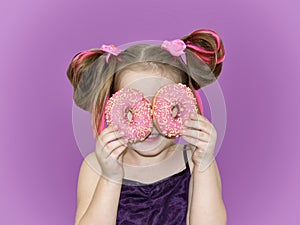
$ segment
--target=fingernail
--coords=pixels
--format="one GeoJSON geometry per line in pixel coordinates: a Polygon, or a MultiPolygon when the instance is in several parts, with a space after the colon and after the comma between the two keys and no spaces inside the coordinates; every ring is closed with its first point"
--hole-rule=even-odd
{"type": "Polygon", "coordinates": [[[114,124],[113,129],[117,129],[118,127],[119,126],[115,125],[114,124]]]}

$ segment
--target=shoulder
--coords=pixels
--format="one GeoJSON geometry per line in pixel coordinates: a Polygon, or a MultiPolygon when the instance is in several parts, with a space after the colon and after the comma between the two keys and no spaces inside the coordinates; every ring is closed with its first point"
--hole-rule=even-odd
{"type": "Polygon", "coordinates": [[[99,163],[96,157],[96,153],[94,152],[92,152],[85,157],[83,162],[82,165],[83,166],[85,167],[88,166],[90,170],[91,170],[99,176],[101,175],[101,168],[99,163]]]}
{"type": "Polygon", "coordinates": [[[83,161],[81,165],[79,174],[78,179],[77,191],[78,203],[81,204],[81,203],[85,204],[85,202],[89,199],[90,199],[97,184],[101,176],[101,171],[100,166],[98,163],[95,153],[93,152],[86,156],[83,161]]]}
{"type": "Polygon", "coordinates": [[[88,187],[93,186],[97,183],[101,175],[101,168],[97,160],[95,153],[91,153],[85,157],[81,165],[78,180],[78,191],[80,192],[81,189],[84,189],[88,187]]]}
{"type": "Polygon", "coordinates": [[[81,166],[80,172],[87,172],[93,174],[95,176],[100,176],[101,174],[101,168],[99,163],[96,157],[96,153],[94,152],[92,152],[88,154],[84,159],[81,166]]]}
{"type": "Polygon", "coordinates": [[[80,200],[85,198],[84,196],[87,192],[92,191],[98,182],[101,176],[101,171],[100,166],[95,155],[95,153],[91,153],[85,157],[81,165],[79,174],[78,179],[78,189],[77,187],[78,193],[78,198],[79,202],[80,200]]]}

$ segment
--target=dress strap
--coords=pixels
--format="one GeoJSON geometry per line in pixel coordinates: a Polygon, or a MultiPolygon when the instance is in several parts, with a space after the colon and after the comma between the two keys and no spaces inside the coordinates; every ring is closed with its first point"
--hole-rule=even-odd
{"type": "Polygon", "coordinates": [[[186,163],[184,164],[186,164],[186,168],[189,170],[190,170],[188,160],[186,146],[188,145],[184,145],[183,156],[184,154],[184,159],[186,163]]]}

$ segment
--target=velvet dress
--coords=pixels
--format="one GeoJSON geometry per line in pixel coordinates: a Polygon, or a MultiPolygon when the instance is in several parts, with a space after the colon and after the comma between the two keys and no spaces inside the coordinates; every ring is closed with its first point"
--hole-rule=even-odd
{"type": "Polygon", "coordinates": [[[154,183],[146,184],[136,181],[124,179],[127,183],[137,185],[128,185],[122,184],[119,202],[116,224],[119,225],[186,225],[186,219],[188,207],[189,182],[191,175],[186,152],[186,146],[185,144],[183,154],[185,161],[186,168],[183,170],[175,174],[154,183]]]}

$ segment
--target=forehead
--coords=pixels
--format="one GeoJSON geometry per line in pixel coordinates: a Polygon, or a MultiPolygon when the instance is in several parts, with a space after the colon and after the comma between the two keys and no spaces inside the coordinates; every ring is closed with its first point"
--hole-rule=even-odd
{"type": "Polygon", "coordinates": [[[176,74],[169,74],[169,76],[163,75],[157,72],[147,71],[127,71],[121,74],[120,73],[119,82],[119,89],[126,87],[127,88],[132,88],[140,90],[144,95],[148,96],[152,96],[162,87],[169,84],[174,84],[177,79],[178,79],[176,74]]]}

